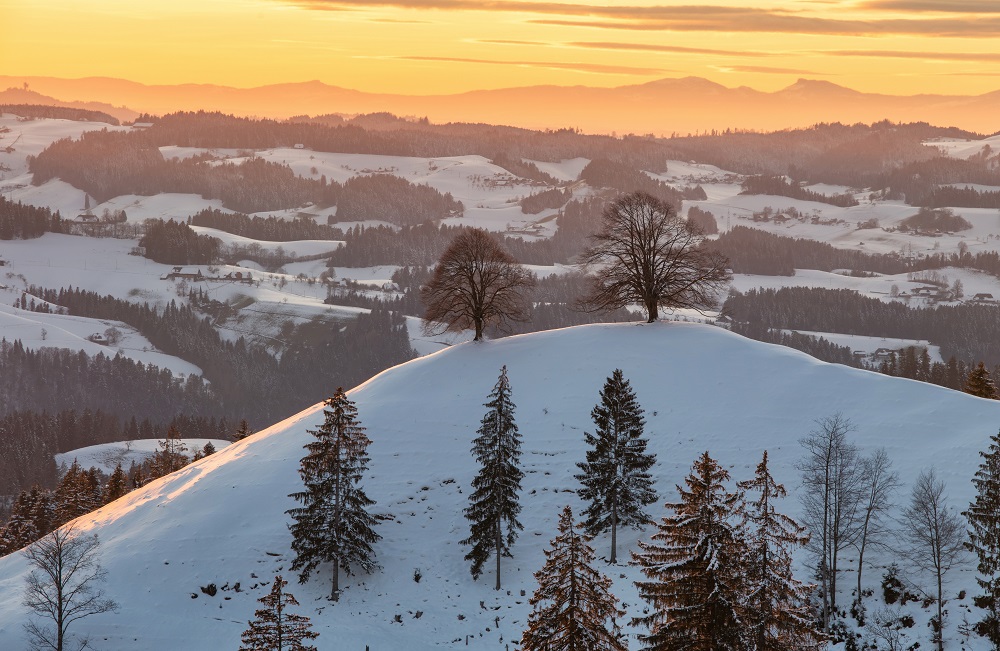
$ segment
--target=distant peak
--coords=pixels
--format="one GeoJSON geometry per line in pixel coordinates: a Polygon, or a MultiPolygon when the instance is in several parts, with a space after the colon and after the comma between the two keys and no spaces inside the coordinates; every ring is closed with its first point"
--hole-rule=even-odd
{"type": "Polygon", "coordinates": [[[701,77],[692,76],[680,78],[665,78],[646,83],[641,85],[650,88],[662,88],[666,87],[693,90],[712,90],[714,91],[727,90],[725,86],[701,77]]]}
{"type": "Polygon", "coordinates": [[[781,93],[796,93],[827,94],[831,93],[844,94],[859,94],[858,92],[833,83],[829,81],[799,78],[795,83],[778,92],[781,93]]]}

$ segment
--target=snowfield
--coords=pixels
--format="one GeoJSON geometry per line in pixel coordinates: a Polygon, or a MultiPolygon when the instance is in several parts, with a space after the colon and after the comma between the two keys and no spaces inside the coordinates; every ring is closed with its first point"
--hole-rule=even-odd
{"type": "MultiPolygon", "coordinates": [[[[696,456],[707,449],[738,480],[749,478],[764,449],[769,452],[773,474],[793,495],[778,508],[797,517],[799,442],[815,425],[814,420],[840,411],[858,426],[851,438],[865,453],[884,445],[905,485],[896,498],[902,504],[919,470],[933,466],[946,482],[951,506],[963,510],[974,494],[970,480],[1000,417],[1000,403],[913,381],[827,364],[786,348],[754,342],[711,326],[662,323],[588,326],[455,346],[386,371],[350,392],[373,444],[366,491],[392,519],[377,527],[383,539],[375,545],[380,571],[347,578],[340,603],[326,601],[331,584],[326,567],[303,586],[295,584],[286,510],[295,504],[287,495],[302,486],[296,469],[310,430],[323,422],[322,405],[315,406],[77,520],[76,527],[99,536],[109,595],[121,603],[121,611],[80,621],[75,632],[89,634],[103,650],[194,651],[234,647],[276,572],[283,574],[319,633],[319,649],[425,650],[455,648],[514,649],[526,622],[531,594],[561,508],[568,503],[580,514],[575,465],[584,459],[583,431],[593,428],[589,415],[605,379],[617,367],[624,371],[645,410],[659,501],[649,511],[658,521],[696,456]],[[522,522],[525,527],[503,567],[503,591],[494,592],[492,568],[477,582],[472,581],[460,540],[469,534],[463,514],[477,468],[468,449],[502,365],[508,368],[523,446],[522,522]],[[220,590],[215,597],[201,591],[213,582],[220,590]]],[[[23,648],[25,612],[18,597],[28,568],[17,553],[0,560],[0,624],[0,649],[23,648]]],[[[968,558],[949,574],[946,640],[957,645],[956,627],[976,591],[972,561],[968,558]]],[[[600,559],[629,615],[638,615],[643,607],[632,584],[638,570],[623,564],[610,568],[600,559]]],[[[903,634],[929,648],[928,611],[916,604],[907,607],[918,623],[903,634]]],[[[625,531],[619,538],[621,559],[652,531],[625,531]]],[[[848,560],[840,600],[848,603],[853,564],[848,560]]],[[[607,558],[609,535],[594,541],[599,557],[607,558]]],[[[867,568],[868,583],[876,587],[883,569],[867,568]]],[[[987,649],[989,644],[974,638],[968,649],[987,649]]],[[[881,566],[896,557],[889,554],[872,559],[881,566]]],[[[627,628],[634,649],[636,629],[627,628]]]]}
{"type": "MultiPolygon", "coordinates": [[[[116,465],[120,463],[127,472],[132,463],[139,464],[159,450],[161,439],[140,439],[126,442],[100,444],[86,447],[55,455],[56,466],[70,466],[75,460],[85,471],[93,466],[108,475],[114,472],[116,465]]],[[[191,456],[210,442],[219,451],[230,444],[229,440],[185,438],[181,441],[187,448],[186,455],[191,456]]]]}

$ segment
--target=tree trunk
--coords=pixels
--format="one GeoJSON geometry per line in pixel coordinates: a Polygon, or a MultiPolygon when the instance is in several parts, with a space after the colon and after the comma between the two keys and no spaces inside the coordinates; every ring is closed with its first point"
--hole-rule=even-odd
{"type": "Polygon", "coordinates": [[[498,519],[495,529],[496,560],[496,579],[495,590],[499,591],[501,589],[500,568],[502,544],[501,529],[499,520],[498,519]]]}
{"type": "Polygon", "coordinates": [[[481,341],[483,338],[483,329],[484,331],[483,322],[481,319],[475,319],[475,334],[474,341],[481,341]]]}
{"type": "Polygon", "coordinates": [[[616,553],[616,540],[617,518],[617,505],[612,505],[611,522],[611,531],[612,535],[611,544],[611,550],[610,563],[615,564],[617,560],[616,553]]]}
{"type": "Polygon", "coordinates": [[[330,599],[335,602],[339,601],[339,558],[334,558],[334,564],[332,582],[332,589],[330,599]]]}
{"type": "Polygon", "coordinates": [[[938,590],[937,599],[937,606],[938,624],[937,641],[938,651],[943,651],[943,606],[942,601],[943,597],[942,574],[939,566],[937,573],[937,586],[938,590]]]}
{"type": "Polygon", "coordinates": [[[647,323],[652,323],[658,320],[658,306],[656,300],[651,300],[647,302],[646,306],[648,314],[648,318],[647,323]]]}

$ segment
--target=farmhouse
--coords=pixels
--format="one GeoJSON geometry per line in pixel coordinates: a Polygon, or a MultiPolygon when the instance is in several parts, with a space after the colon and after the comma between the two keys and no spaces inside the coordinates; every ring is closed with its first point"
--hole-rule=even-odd
{"type": "Polygon", "coordinates": [[[200,269],[193,271],[186,270],[182,267],[177,266],[173,267],[171,272],[161,275],[160,279],[163,280],[181,279],[204,280],[205,278],[200,269]]]}

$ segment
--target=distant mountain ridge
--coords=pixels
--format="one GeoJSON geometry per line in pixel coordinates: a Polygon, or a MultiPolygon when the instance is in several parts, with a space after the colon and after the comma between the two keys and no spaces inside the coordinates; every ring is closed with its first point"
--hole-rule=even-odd
{"type": "Polygon", "coordinates": [[[237,88],[208,84],[147,85],[132,81],[100,77],[69,79],[0,75],[0,102],[15,103],[4,95],[13,91],[46,94],[51,101],[103,111],[128,121],[140,113],[162,114],[182,110],[214,110],[240,115],[278,118],[335,113],[353,114],[386,111],[399,115],[427,117],[434,122],[480,122],[538,129],[572,127],[591,133],[683,134],[726,129],[776,130],[809,126],[819,122],[869,123],[886,119],[899,122],[923,121],[943,126],[955,126],[989,135],[1000,130],[1000,90],[976,96],[926,94],[904,96],[864,93],[825,81],[802,79],[779,91],[765,92],[746,87],[730,88],[700,77],[668,78],[645,83],[608,88],[551,85],[471,91],[457,94],[424,96],[370,93],[329,85],[319,81],[293,82],[249,88],[237,88]]]}

